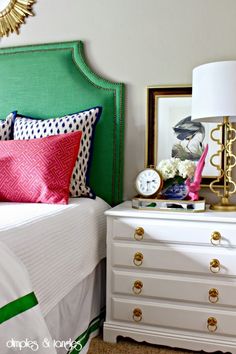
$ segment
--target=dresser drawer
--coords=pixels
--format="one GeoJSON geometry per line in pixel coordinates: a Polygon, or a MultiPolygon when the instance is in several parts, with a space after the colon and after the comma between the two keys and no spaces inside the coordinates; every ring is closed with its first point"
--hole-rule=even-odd
{"type": "Polygon", "coordinates": [[[236,336],[236,311],[228,311],[205,308],[199,308],[195,306],[183,306],[158,302],[136,301],[128,300],[117,298],[112,298],[112,315],[114,320],[121,321],[125,321],[137,326],[147,325],[165,327],[176,329],[184,329],[199,332],[207,333],[212,332],[212,335],[217,334],[236,336]],[[213,317],[216,321],[212,321],[213,317]]]}
{"type": "Polygon", "coordinates": [[[235,226],[221,223],[212,223],[187,221],[169,220],[156,220],[133,218],[118,218],[113,220],[113,238],[116,239],[145,242],[161,242],[195,244],[205,244],[214,247],[218,246],[229,247],[236,247],[236,243],[235,226]]]}
{"type": "Polygon", "coordinates": [[[166,246],[162,245],[155,245],[155,246],[143,244],[135,245],[120,242],[114,242],[111,248],[111,257],[112,265],[118,267],[128,267],[139,270],[144,269],[155,270],[162,270],[175,272],[196,273],[203,273],[207,275],[217,276],[221,275],[232,276],[236,276],[236,249],[214,248],[214,252],[208,247],[187,246],[171,245],[166,246]],[[219,267],[217,267],[215,263],[211,265],[212,261],[219,261],[219,267]]]}
{"type": "Polygon", "coordinates": [[[166,346],[179,347],[198,352],[202,351],[209,352],[220,351],[236,354],[236,216],[236,212],[229,213],[207,210],[203,213],[173,212],[138,210],[131,207],[131,203],[127,201],[106,212],[107,218],[107,276],[106,319],[104,329],[104,339],[115,343],[119,336],[131,337],[135,340],[166,346]]]}
{"type": "Polygon", "coordinates": [[[144,272],[132,272],[113,270],[112,273],[112,290],[113,294],[119,294],[133,296],[137,298],[141,298],[145,297],[161,299],[168,299],[172,300],[193,302],[206,304],[210,307],[216,308],[219,306],[235,306],[236,292],[236,278],[228,278],[228,281],[205,278],[197,277],[193,278],[181,275],[182,276],[177,276],[166,274],[147,274],[144,272]]]}

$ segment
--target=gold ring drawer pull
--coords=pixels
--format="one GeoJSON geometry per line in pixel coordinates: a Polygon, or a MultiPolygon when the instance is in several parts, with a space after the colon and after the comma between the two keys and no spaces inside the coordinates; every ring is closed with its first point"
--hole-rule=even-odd
{"type": "Polygon", "coordinates": [[[221,236],[220,232],[216,231],[214,231],[211,236],[211,243],[215,246],[219,245],[221,241],[221,236]]]}
{"type": "Polygon", "coordinates": [[[211,288],[209,291],[209,300],[211,303],[215,303],[218,302],[219,298],[219,291],[215,288],[211,288]]]}
{"type": "Polygon", "coordinates": [[[215,332],[217,329],[217,319],[214,317],[209,317],[207,321],[207,327],[210,332],[215,332]]]}
{"type": "Polygon", "coordinates": [[[220,261],[217,259],[212,259],[210,263],[210,270],[212,273],[216,273],[220,271],[220,261]]]}
{"type": "Polygon", "coordinates": [[[135,229],[134,236],[135,240],[138,240],[139,241],[143,239],[144,235],[144,231],[143,227],[138,227],[135,229]]]}
{"type": "Polygon", "coordinates": [[[132,288],[133,292],[135,295],[139,295],[142,291],[143,285],[142,281],[138,280],[137,279],[134,283],[133,287],[132,288]]]}
{"type": "Polygon", "coordinates": [[[143,261],[143,257],[144,258],[142,253],[141,252],[137,252],[134,254],[133,263],[137,266],[138,266],[142,265],[143,261]]]}
{"type": "Polygon", "coordinates": [[[133,311],[133,320],[136,322],[140,322],[142,319],[142,310],[138,308],[135,308],[133,311]]]}

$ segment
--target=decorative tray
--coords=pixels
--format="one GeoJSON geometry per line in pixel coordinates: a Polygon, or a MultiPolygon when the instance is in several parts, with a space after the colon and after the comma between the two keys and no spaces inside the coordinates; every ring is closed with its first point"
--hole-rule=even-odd
{"type": "Polygon", "coordinates": [[[155,199],[151,199],[135,197],[132,200],[132,207],[136,209],[145,210],[171,211],[188,212],[204,212],[205,210],[205,199],[201,198],[201,199],[197,201],[187,200],[179,200],[155,199]]]}

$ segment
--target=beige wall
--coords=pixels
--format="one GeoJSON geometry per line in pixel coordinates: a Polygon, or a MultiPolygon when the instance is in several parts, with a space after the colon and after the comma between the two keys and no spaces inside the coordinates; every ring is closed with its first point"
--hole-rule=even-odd
{"type": "Polygon", "coordinates": [[[38,0],[34,7],[35,17],[28,18],[25,25],[21,27],[19,36],[14,34],[0,41],[0,47],[81,39],[86,43],[85,51],[91,66],[99,74],[109,79],[126,83],[126,121],[125,144],[125,198],[133,196],[133,182],[138,170],[144,166],[145,126],[146,101],[145,96],[146,86],[156,84],[191,84],[192,68],[202,63],[219,60],[236,59],[236,0],[38,0]]]}

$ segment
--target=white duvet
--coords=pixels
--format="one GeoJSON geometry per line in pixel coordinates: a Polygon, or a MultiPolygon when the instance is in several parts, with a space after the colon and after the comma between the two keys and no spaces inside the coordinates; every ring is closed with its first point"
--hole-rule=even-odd
{"type": "Polygon", "coordinates": [[[85,198],[71,199],[68,205],[27,204],[11,203],[0,203],[0,242],[3,242],[24,264],[29,274],[33,289],[38,299],[43,316],[44,316],[65,296],[94,269],[101,259],[105,257],[105,237],[106,229],[104,211],[109,208],[108,204],[98,197],[94,200],[85,198]]]}
{"type": "Polygon", "coordinates": [[[20,305],[20,301],[27,296],[29,297],[32,293],[32,286],[26,269],[23,264],[4,244],[0,242],[0,350],[1,354],[20,353],[22,352],[26,354],[37,352],[41,354],[56,354],[55,346],[53,346],[53,342],[38,305],[36,301],[22,310],[22,306],[20,305]],[[17,305],[13,308],[13,303],[17,302],[17,305]]]}

